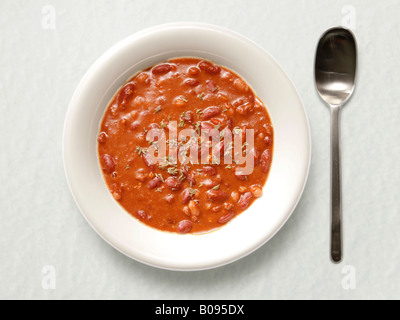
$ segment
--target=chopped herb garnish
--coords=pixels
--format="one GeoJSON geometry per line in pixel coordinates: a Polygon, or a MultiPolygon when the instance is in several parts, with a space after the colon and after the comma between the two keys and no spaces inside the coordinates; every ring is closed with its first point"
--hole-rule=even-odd
{"type": "Polygon", "coordinates": [[[185,180],[186,179],[186,175],[184,173],[182,169],[179,169],[180,174],[178,178],[179,181],[181,182],[185,180]]]}
{"type": "Polygon", "coordinates": [[[234,135],[239,135],[242,131],[242,129],[238,127],[235,127],[232,132],[233,132],[234,135]]]}
{"type": "Polygon", "coordinates": [[[145,148],[143,148],[139,146],[137,147],[136,148],[136,152],[140,155],[147,154],[147,149],[145,148]]]}
{"type": "Polygon", "coordinates": [[[198,122],[194,124],[195,130],[198,134],[200,134],[200,130],[201,124],[202,123],[198,122]]]}
{"type": "Polygon", "coordinates": [[[158,166],[158,168],[162,170],[166,170],[169,165],[169,163],[167,162],[165,163],[163,163],[158,166]]]}
{"type": "Polygon", "coordinates": [[[174,168],[175,167],[171,167],[167,169],[167,172],[172,175],[177,175],[178,173],[178,169],[174,168]]]}
{"type": "Polygon", "coordinates": [[[155,109],[155,113],[158,113],[162,111],[162,110],[161,106],[159,106],[155,109]]]}
{"type": "Polygon", "coordinates": [[[184,127],[185,123],[185,122],[182,118],[179,123],[179,127],[181,128],[184,127]]]}
{"type": "Polygon", "coordinates": [[[230,165],[228,165],[224,168],[228,169],[232,169],[232,166],[230,165]]]}
{"type": "Polygon", "coordinates": [[[161,174],[157,174],[156,172],[155,176],[158,177],[164,184],[165,181],[162,175],[161,174]]]}
{"type": "Polygon", "coordinates": [[[159,192],[161,193],[163,189],[162,188],[158,188],[154,191],[159,192]]]}
{"type": "Polygon", "coordinates": [[[218,185],[213,188],[211,189],[214,190],[219,190],[220,189],[220,185],[218,185]]]}
{"type": "Polygon", "coordinates": [[[192,197],[198,192],[194,189],[190,188],[189,190],[189,194],[191,198],[192,197]]]}
{"type": "Polygon", "coordinates": [[[198,95],[198,97],[202,102],[204,98],[204,93],[202,93],[198,95]]]}
{"type": "Polygon", "coordinates": [[[181,97],[181,100],[185,101],[183,102],[188,102],[188,101],[185,97],[181,97]]]}

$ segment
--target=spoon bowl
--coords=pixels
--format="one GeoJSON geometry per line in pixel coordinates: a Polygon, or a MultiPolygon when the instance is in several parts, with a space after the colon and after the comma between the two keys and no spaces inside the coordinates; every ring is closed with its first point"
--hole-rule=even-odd
{"type": "Polygon", "coordinates": [[[342,260],[342,217],[341,192],[340,143],[340,109],[350,98],[354,91],[356,79],[357,59],[357,46],[355,38],[352,32],[344,28],[336,27],[325,32],[320,39],[318,44],[315,61],[315,83],[318,94],[330,107],[331,113],[331,258],[333,262],[337,263],[342,260]]]}
{"type": "Polygon", "coordinates": [[[332,106],[343,106],[351,96],[355,87],[355,83],[357,60],[357,48],[354,36],[349,30],[341,28],[333,28],[324,33],[319,42],[317,49],[317,53],[315,63],[315,80],[317,91],[322,99],[328,104],[332,106]]]}

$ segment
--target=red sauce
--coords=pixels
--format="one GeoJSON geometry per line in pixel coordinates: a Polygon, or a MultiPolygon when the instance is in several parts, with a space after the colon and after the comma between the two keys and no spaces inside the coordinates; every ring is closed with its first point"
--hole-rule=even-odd
{"type": "Polygon", "coordinates": [[[103,118],[98,137],[98,154],[105,181],[112,195],[127,212],[147,225],[163,231],[177,232],[181,234],[206,232],[221,227],[245,210],[258,198],[262,196],[262,188],[267,179],[273,155],[274,131],[266,108],[243,79],[232,71],[208,61],[192,58],[177,58],[154,66],[137,74],[118,91],[108,106],[103,118]],[[247,160],[254,160],[254,170],[243,175],[243,164],[236,158],[239,154],[247,160]],[[217,130],[220,141],[211,141],[206,135],[211,130],[217,130]],[[166,157],[162,157],[161,146],[163,133],[166,141],[166,157]],[[182,138],[178,135],[185,129],[190,129],[191,135],[182,138]],[[250,128],[254,130],[254,143],[246,134],[250,128]],[[233,139],[242,137],[238,150],[233,139]],[[157,163],[151,161],[151,153],[159,158],[157,163]],[[171,153],[180,156],[175,163],[171,153]],[[150,132],[157,133],[158,137],[149,137],[150,132]],[[231,133],[232,140],[228,139],[227,133],[231,133]],[[198,164],[193,156],[198,156],[198,164]]]}

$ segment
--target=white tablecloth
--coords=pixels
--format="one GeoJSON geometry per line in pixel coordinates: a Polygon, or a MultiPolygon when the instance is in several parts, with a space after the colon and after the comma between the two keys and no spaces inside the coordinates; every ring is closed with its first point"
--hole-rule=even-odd
{"type": "Polygon", "coordinates": [[[400,116],[399,1],[347,0],[343,1],[291,0],[278,1],[260,0],[141,0],[82,0],[60,1],[2,0],[0,6],[0,182],[0,298],[5,299],[299,299],[335,299],[400,298],[400,245],[400,116]],[[257,42],[276,58],[290,76],[302,97],[311,124],[313,149],[311,171],[303,197],[292,217],[280,232],[268,243],[251,255],[230,265],[209,271],[182,273],[161,270],[144,265],[123,256],[99,238],[83,218],[73,200],[66,183],[62,160],[62,137],[63,123],[70,99],[81,78],[93,62],[109,47],[129,35],[150,26],[175,21],[194,21],[212,23],[232,29],[257,42]],[[343,24],[352,28],[359,41],[359,70],[357,87],[354,97],[342,112],[342,141],[344,236],[344,262],[338,265],[331,264],[329,257],[329,171],[329,113],[314,90],[313,69],[315,49],[319,36],[329,27],[343,24]]]}

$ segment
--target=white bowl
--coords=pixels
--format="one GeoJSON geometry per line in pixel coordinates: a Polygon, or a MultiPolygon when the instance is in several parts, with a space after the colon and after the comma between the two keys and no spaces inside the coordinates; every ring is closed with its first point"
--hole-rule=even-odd
{"type": "Polygon", "coordinates": [[[254,251],[272,238],[288,219],[299,201],[307,179],[311,153],[310,130],[305,110],[295,88],[283,70],[262,48],[240,35],[221,27],[195,23],[180,23],[157,26],[132,35],[114,46],[96,61],[81,81],[72,99],[66,116],[63,143],[64,164],[67,178],[73,196],[83,215],[98,234],[113,247],[128,256],[149,265],[172,270],[199,270],[212,268],[232,262],[254,251]],[[201,235],[180,235],[159,231],[142,224],[122,209],[113,199],[104,182],[97,158],[97,134],[104,111],[116,91],[134,74],[155,64],[178,56],[196,56],[211,60],[235,71],[249,83],[268,108],[275,130],[275,145],[273,162],[267,183],[264,188],[264,196],[256,201],[250,208],[217,231],[201,235]]]}

